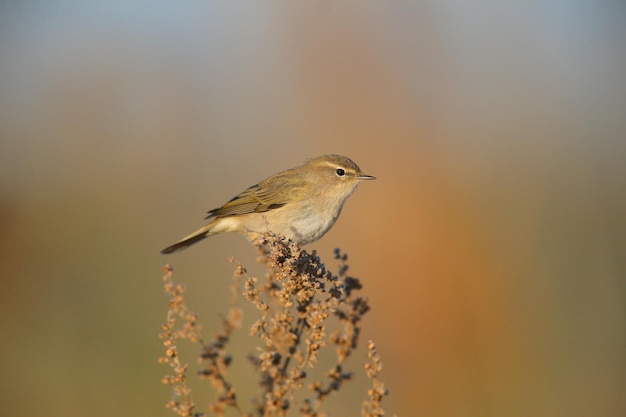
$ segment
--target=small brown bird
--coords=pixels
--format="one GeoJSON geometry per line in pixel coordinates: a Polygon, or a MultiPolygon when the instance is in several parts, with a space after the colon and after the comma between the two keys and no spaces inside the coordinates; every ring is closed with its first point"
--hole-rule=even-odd
{"type": "Polygon", "coordinates": [[[305,244],[318,240],[331,228],[337,219],[345,202],[362,180],[372,180],[376,177],[363,174],[358,166],[349,158],[338,155],[326,155],[308,160],[303,165],[276,174],[247,189],[219,208],[210,210],[206,218],[211,220],[208,224],[174,244],[162,250],[161,254],[169,254],[185,248],[207,237],[224,232],[239,232],[247,235],[248,239],[255,240],[261,233],[268,232],[284,236],[300,244],[305,244]]]}

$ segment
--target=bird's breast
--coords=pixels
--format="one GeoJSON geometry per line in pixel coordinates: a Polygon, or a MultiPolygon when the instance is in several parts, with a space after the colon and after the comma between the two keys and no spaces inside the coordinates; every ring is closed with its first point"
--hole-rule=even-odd
{"type": "Polygon", "coordinates": [[[256,213],[243,216],[239,219],[241,231],[257,233],[270,232],[284,236],[300,244],[306,244],[318,240],[334,225],[341,211],[345,199],[341,200],[319,199],[308,199],[290,203],[278,208],[261,213],[256,213]]]}

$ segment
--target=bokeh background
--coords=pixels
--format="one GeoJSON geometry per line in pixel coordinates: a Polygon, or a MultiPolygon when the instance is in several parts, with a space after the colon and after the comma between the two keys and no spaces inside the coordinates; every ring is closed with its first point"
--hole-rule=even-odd
{"type": "MultiPolygon", "coordinates": [[[[392,393],[384,402],[388,415],[446,417],[487,416],[626,416],[626,5],[619,1],[507,1],[315,2],[115,1],[3,2],[0,8],[0,208],[2,375],[1,402],[5,415],[109,416],[114,415],[173,415],[162,407],[170,392],[159,380],[168,369],[156,364],[162,348],[157,336],[168,303],[161,287],[161,267],[169,261],[189,288],[189,302],[201,316],[208,336],[217,328],[228,303],[234,255],[255,272],[255,255],[245,240],[235,235],[218,236],[176,256],[162,257],[158,251],[202,224],[204,213],[260,179],[324,153],[346,154],[379,180],[361,186],[347,204],[335,228],[312,246],[332,269],[334,247],[347,251],[352,274],[361,278],[373,309],[364,322],[363,340],[375,339],[385,367],[382,377],[392,393]]],[[[368,386],[360,370],[366,354],[362,346],[350,365],[360,377],[329,405],[333,416],[358,415],[368,386]]],[[[246,378],[244,359],[233,371],[243,393],[255,393],[254,381],[246,378]]],[[[244,355],[250,342],[244,329],[239,342],[244,355]]]]}

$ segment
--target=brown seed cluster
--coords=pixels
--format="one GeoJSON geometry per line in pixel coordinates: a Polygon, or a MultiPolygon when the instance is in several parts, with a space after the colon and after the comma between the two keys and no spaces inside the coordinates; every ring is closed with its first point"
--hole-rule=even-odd
{"type": "Polygon", "coordinates": [[[198,376],[202,379],[207,379],[217,394],[216,400],[209,405],[209,410],[219,416],[223,415],[227,408],[233,407],[241,412],[236,400],[235,391],[230,382],[226,379],[227,369],[233,360],[231,356],[227,353],[226,348],[233,331],[241,327],[241,323],[243,315],[242,309],[237,305],[238,293],[238,289],[236,285],[231,286],[233,294],[231,306],[227,315],[222,321],[222,330],[215,333],[213,342],[205,344],[203,342],[200,357],[200,362],[205,366],[198,371],[198,376]]]}
{"type": "MultiPolygon", "coordinates": [[[[249,275],[242,265],[233,260],[236,265],[232,305],[213,341],[205,344],[200,337],[196,317],[187,307],[182,296],[184,288],[171,281],[171,267],[167,269],[164,279],[165,287],[171,298],[168,320],[161,335],[167,352],[160,362],[170,364],[175,374],[164,378],[164,382],[173,385],[173,400],[166,404],[181,416],[203,415],[197,413],[193,414],[194,406],[186,380],[187,365],[180,362],[176,345],[178,340],[185,339],[202,344],[200,359],[203,366],[198,375],[209,380],[217,395],[216,401],[209,406],[208,411],[222,417],[230,407],[236,409],[240,416],[286,416],[288,412],[309,417],[319,417],[327,415],[322,409],[326,398],[339,390],[354,375],[345,368],[345,363],[357,347],[363,317],[369,310],[367,299],[356,295],[361,286],[358,279],[348,276],[347,256],[336,250],[335,257],[340,263],[337,276],[327,270],[315,252],[309,254],[293,242],[277,236],[264,235],[254,243],[261,253],[259,261],[267,266],[268,271],[263,281],[249,275]],[[256,351],[248,357],[259,377],[260,394],[249,402],[253,408],[246,413],[241,410],[234,387],[226,378],[228,368],[233,359],[226,350],[232,332],[241,326],[242,314],[238,298],[239,294],[256,308],[257,316],[250,329],[250,334],[260,340],[256,351]],[[320,352],[334,346],[335,363],[322,379],[310,381],[306,371],[317,366],[320,352]],[[177,328],[176,318],[183,320],[177,328]],[[337,329],[329,333],[329,328],[337,329]]],[[[382,367],[374,345],[371,341],[368,345],[368,362],[365,371],[374,384],[361,408],[363,417],[383,416],[381,400],[388,393],[378,376],[382,367]]]]}
{"type": "Polygon", "coordinates": [[[192,417],[195,406],[191,398],[191,390],[187,383],[187,373],[188,365],[181,362],[178,350],[178,341],[184,339],[194,342],[200,341],[200,327],[197,321],[197,317],[187,306],[184,299],[185,286],[181,284],[175,284],[172,278],[173,270],[169,264],[163,268],[163,279],[165,291],[170,297],[166,321],[162,326],[159,336],[163,341],[165,348],[165,355],[159,358],[159,363],[168,364],[173,370],[173,375],[167,375],[162,378],[162,383],[172,385],[172,399],[166,403],[166,407],[171,409],[181,416],[192,417]],[[178,323],[182,320],[182,325],[178,323]]]}
{"type": "Polygon", "coordinates": [[[368,400],[364,401],[362,405],[362,417],[379,417],[384,415],[384,411],[381,405],[383,398],[390,393],[385,387],[383,382],[378,377],[382,369],[382,364],[375,345],[371,340],[368,343],[368,354],[369,362],[364,365],[368,377],[372,382],[373,387],[368,390],[368,400]]]}

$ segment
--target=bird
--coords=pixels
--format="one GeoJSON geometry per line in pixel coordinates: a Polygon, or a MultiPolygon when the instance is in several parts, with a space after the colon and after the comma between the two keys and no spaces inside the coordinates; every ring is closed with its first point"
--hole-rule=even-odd
{"type": "Polygon", "coordinates": [[[207,224],[175,243],[162,250],[161,254],[170,254],[186,248],[208,237],[225,232],[238,232],[246,235],[249,240],[253,241],[265,233],[283,236],[301,245],[313,242],[321,238],[335,223],[346,201],[361,181],[375,180],[374,176],[364,174],[356,163],[343,155],[329,154],[310,159],[300,166],[277,173],[248,188],[220,207],[209,211],[206,219],[210,220],[207,224]]]}

